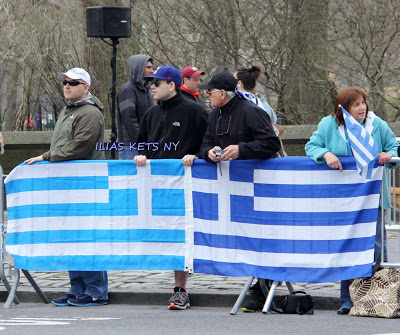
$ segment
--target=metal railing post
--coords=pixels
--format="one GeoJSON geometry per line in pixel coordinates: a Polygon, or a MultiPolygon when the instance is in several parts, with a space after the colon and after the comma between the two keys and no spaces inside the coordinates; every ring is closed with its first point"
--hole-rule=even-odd
{"type": "MultiPolygon", "coordinates": [[[[4,231],[5,233],[4,226],[4,203],[5,199],[4,186],[4,176],[2,167],[0,165],[0,174],[1,178],[0,185],[0,230],[1,228],[0,237],[0,248],[1,258],[0,275],[0,279],[3,283],[6,289],[9,294],[9,304],[10,306],[13,300],[15,304],[19,304],[19,300],[15,294],[14,284],[12,288],[6,276],[5,271],[5,265],[9,265],[10,268],[12,266],[5,262],[5,238],[4,231]]],[[[16,277],[14,270],[14,278],[16,277]]],[[[11,268],[10,271],[11,273],[11,268]]]]}

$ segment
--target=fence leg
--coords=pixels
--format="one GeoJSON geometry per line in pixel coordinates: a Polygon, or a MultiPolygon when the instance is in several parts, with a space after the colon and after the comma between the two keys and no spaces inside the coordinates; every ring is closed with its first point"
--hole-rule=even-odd
{"type": "Polygon", "coordinates": [[[21,270],[32,286],[41,298],[43,302],[47,304],[51,302],[49,300],[47,297],[40,288],[29,272],[29,271],[21,269],[21,270]]]}
{"type": "Polygon", "coordinates": [[[238,298],[230,313],[232,315],[236,315],[238,310],[240,307],[246,295],[248,290],[249,290],[250,286],[253,281],[254,277],[249,277],[238,298]]]}
{"type": "MultiPolygon", "coordinates": [[[[9,282],[6,277],[4,269],[4,263],[2,263],[0,267],[0,279],[3,283],[9,295],[12,289],[12,288],[9,282]]],[[[15,304],[19,304],[19,300],[15,294],[13,299],[15,304]]]]}
{"type": "Polygon", "coordinates": [[[270,308],[272,303],[273,303],[273,299],[275,294],[276,289],[278,285],[279,281],[274,280],[269,291],[266,301],[262,310],[262,313],[266,314],[270,308]]]}
{"type": "Polygon", "coordinates": [[[6,302],[3,307],[4,309],[8,309],[11,308],[12,302],[16,296],[16,292],[19,282],[20,278],[20,274],[19,269],[15,268],[15,276],[13,284],[8,296],[6,302]]]}

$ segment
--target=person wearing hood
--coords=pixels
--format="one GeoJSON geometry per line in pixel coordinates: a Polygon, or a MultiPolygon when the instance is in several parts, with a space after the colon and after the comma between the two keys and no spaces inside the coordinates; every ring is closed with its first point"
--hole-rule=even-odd
{"type": "MultiPolygon", "coordinates": [[[[104,151],[96,151],[96,144],[102,142],[104,138],[104,118],[102,114],[103,105],[89,90],[91,82],[90,74],[81,68],[73,68],[64,73],[59,73],[58,77],[63,79],[63,89],[66,105],[61,111],[52,136],[50,150],[39,156],[27,159],[25,163],[30,164],[41,161],[57,162],[71,160],[91,160],[104,159],[104,151]]],[[[69,291],[65,296],[53,300],[52,303],[57,306],[96,306],[108,304],[108,279],[106,271],[69,271],[71,287],[69,291]]]]}
{"type": "Polygon", "coordinates": [[[130,73],[131,77],[120,89],[117,97],[118,113],[118,143],[124,142],[123,150],[119,152],[119,160],[134,159],[132,158],[139,153],[134,149],[135,145],[133,145],[137,140],[140,124],[143,117],[146,112],[153,104],[151,91],[147,81],[143,80],[143,76],[150,76],[154,73],[152,61],[153,62],[152,58],[146,55],[134,55],[129,58],[130,73]]]}

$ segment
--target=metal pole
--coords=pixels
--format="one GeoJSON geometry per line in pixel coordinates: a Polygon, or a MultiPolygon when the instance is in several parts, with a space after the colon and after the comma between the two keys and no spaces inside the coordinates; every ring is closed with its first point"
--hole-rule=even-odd
{"type": "Polygon", "coordinates": [[[270,308],[272,303],[273,303],[273,299],[279,282],[280,281],[274,280],[269,291],[266,301],[262,310],[262,313],[266,314],[270,308]]]}
{"type": "MultiPolygon", "coordinates": [[[[11,306],[13,300],[15,304],[19,304],[19,301],[15,293],[16,289],[16,285],[18,285],[18,281],[17,284],[15,279],[14,284],[12,288],[6,277],[4,267],[5,264],[4,259],[5,244],[4,241],[4,203],[5,199],[4,192],[4,179],[3,170],[0,165],[0,175],[1,179],[0,186],[0,226],[1,230],[0,235],[0,251],[1,255],[0,278],[9,294],[7,301],[9,306],[11,306]]],[[[3,308],[9,308],[8,306],[3,308]]]]}
{"type": "Polygon", "coordinates": [[[238,310],[244,299],[250,286],[253,281],[254,277],[249,277],[238,298],[230,313],[232,315],[236,315],[238,310]]]}
{"type": "MultiPolygon", "coordinates": [[[[111,108],[111,122],[112,120],[111,131],[110,140],[112,145],[116,142],[117,136],[117,131],[115,119],[116,92],[117,76],[116,65],[117,49],[118,41],[118,37],[112,37],[111,39],[113,43],[113,52],[111,60],[112,74],[112,84],[111,91],[108,93],[111,94],[112,101],[111,108]]],[[[111,150],[111,159],[115,159],[115,151],[117,150],[111,150]]]]}
{"type": "Polygon", "coordinates": [[[29,272],[26,270],[21,269],[21,270],[32,286],[38,294],[44,303],[48,304],[50,301],[40,288],[29,272]]]}

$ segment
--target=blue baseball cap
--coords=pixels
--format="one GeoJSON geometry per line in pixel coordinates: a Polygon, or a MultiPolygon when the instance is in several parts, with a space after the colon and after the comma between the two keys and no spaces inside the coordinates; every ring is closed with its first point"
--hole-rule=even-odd
{"type": "Polygon", "coordinates": [[[144,76],[143,79],[147,81],[153,80],[154,78],[157,79],[165,80],[170,82],[174,82],[178,87],[180,87],[182,83],[182,77],[180,71],[176,68],[172,66],[159,66],[152,76],[144,76]]]}

